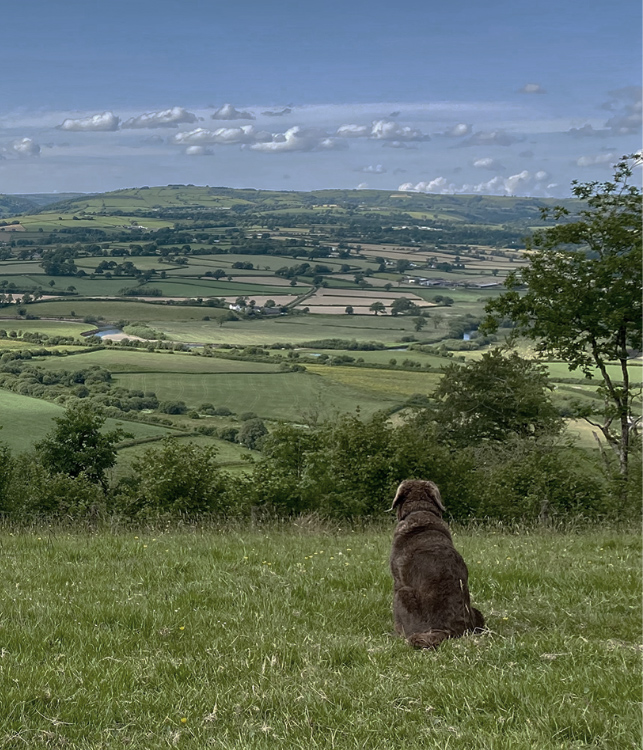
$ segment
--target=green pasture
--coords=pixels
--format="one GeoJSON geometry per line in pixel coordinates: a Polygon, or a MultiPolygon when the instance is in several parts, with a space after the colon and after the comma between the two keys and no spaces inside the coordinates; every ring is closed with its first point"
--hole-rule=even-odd
{"type": "Polygon", "coordinates": [[[455,530],[455,543],[469,564],[472,600],[483,611],[489,629],[483,634],[444,642],[438,651],[415,651],[394,634],[391,612],[392,582],[387,568],[392,528],[359,530],[317,527],[302,521],[284,529],[248,528],[75,532],[57,528],[1,531],[2,573],[0,580],[0,688],[4,709],[0,714],[0,747],[64,747],[74,750],[148,749],[162,747],[235,749],[446,748],[453,750],[570,750],[574,748],[639,749],[641,741],[641,545],[639,529],[599,529],[563,533],[541,530],[513,533],[481,529],[455,530]]]}
{"type": "Polygon", "coordinates": [[[188,321],[201,321],[204,316],[214,318],[225,313],[223,309],[204,306],[172,305],[128,300],[124,299],[100,300],[84,300],[71,297],[64,300],[44,301],[30,304],[27,308],[30,313],[43,317],[70,317],[72,311],[80,318],[90,315],[102,318],[107,322],[114,323],[120,320],[136,321],[150,323],[154,322],[153,327],[160,327],[163,323],[171,321],[183,322],[188,321]]]}
{"type": "Polygon", "coordinates": [[[307,372],[200,374],[147,372],[115,375],[114,383],[128,388],[155,392],[160,400],[182,400],[190,407],[195,407],[202,403],[211,403],[217,406],[226,406],[237,414],[252,411],[260,417],[272,420],[305,421],[307,416],[314,413],[322,417],[330,417],[337,413],[354,412],[358,406],[362,414],[368,416],[379,410],[396,405],[402,400],[394,389],[390,394],[383,388],[378,391],[369,385],[364,389],[360,383],[343,382],[307,372]]]}
{"type": "Polygon", "coordinates": [[[431,394],[438,385],[441,375],[435,372],[423,372],[400,370],[384,370],[356,367],[316,365],[306,365],[309,371],[337,385],[349,386],[375,394],[379,394],[388,399],[401,401],[415,394],[431,394]]]}
{"type": "Polygon", "coordinates": [[[191,375],[195,374],[274,373],[278,372],[278,364],[235,360],[171,352],[164,350],[153,352],[122,348],[110,348],[96,351],[89,351],[64,357],[45,357],[31,361],[48,370],[76,370],[97,365],[108,369],[114,373],[171,373],[191,375]]]}
{"type": "MultiPolygon", "coordinates": [[[[94,328],[93,324],[79,322],[48,320],[29,320],[17,319],[14,317],[8,318],[0,317],[0,329],[4,329],[8,332],[13,331],[19,332],[42,333],[51,336],[63,336],[67,337],[72,336],[80,339],[82,333],[94,328]]],[[[25,348],[37,346],[26,342],[21,342],[21,346],[25,348]]],[[[4,308],[1,312],[7,312],[8,308],[4,308]]]]}
{"type": "MultiPolygon", "coordinates": [[[[220,465],[227,469],[235,467],[249,467],[248,458],[256,458],[261,456],[257,452],[249,450],[238,444],[205,436],[183,435],[174,433],[173,436],[179,439],[181,443],[188,442],[201,447],[214,447],[217,451],[217,459],[220,465]]],[[[134,461],[152,448],[158,447],[158,444],[149,442],[122,448],[118,451],[117,463],[112,471],[112,480],[121,478],[131,472],[134,461]]],[[[207,419],[202,422],[207,424],[207,419]]],[[[197,425],[203,423],[197,421],[197,425]]]]}
{"type": "Polygon", "coordinates": [[[389,364],[391,359],[395,359],[399,366],[407,359],[422,365],[429,365],[433,368],[438,369],[451,363],[452,359],[410,350],[406,350],[389,349],[369,351],[347,350],[325,350],[320,348],[299,350],[302,357],[308,355],[323,353],[327,354],[331,358],[337,356],[347,355],[352,357],[356,360],[361,359],[367,364],[389,364]]]}
{"type": "Polygon", "coordinates": [[[227,322],[221,327],[211,322],[195,323],[165,323],[162,329],[175,340],[187,342],[208,342],[218,344],[265,345],[275,343],[287,343],[300,344],[307,341],[331,338],[337,338],[361,341],[377,341],[390,345],[400,342],[401,337],[414,334],[414,324],[409,317],[337,315],[310,315],[285,316],[257,319],[245,319],[227,322]]]}
{"type": "MultiPolygon", "coordinates": [[[[29,450],[35,442],[41,439],[55,427],[53,419],[64,415],[64,408],[50,402],[22,395],[9,391],[0,389],[0,441],[5,442],[13,451],[22,452],[29,450]]],[[[118,426],[133,434],[134,438],[160,437],[171,433],[167,428],[144,423],[107,419],[105,425],[105,430],[112,430],[118,426]]]]}

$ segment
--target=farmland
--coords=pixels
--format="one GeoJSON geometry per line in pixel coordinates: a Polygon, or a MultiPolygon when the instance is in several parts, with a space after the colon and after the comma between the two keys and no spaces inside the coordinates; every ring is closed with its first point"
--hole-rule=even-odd
{"type": "MultiPolygon", "coordinates": [[[[96,196],[78,196],[25,213],[0,230],[0,354],[32,349],[31,365],[51,373],[108,371],[114,393],[153,394],[161,402],[181,401],[192,415],[120,411],[118,418],[159,436],[172,429],[187,438],[206,440],[203,429],[241,426],[237,416],[251,412],[273,426],[282,421],[299,423],[358,410],[364,415],[402,409],[409,398],[430,395],[439,382],[441,367],[455,360],[468,361],[504,339],[506,329],[487,339],[477,333],[486,302],[499,294],[507,274],[524,264],[524,235],[542,223],[538,211],[547,201],[336,191],[303,194],[169,186],[127,190],[96,196]],[[230,410],[226,417],[203,413],[202,405],[230,410]]],[[[27,398],[22,415],[23,428],[2,433],[15,450],[23,450],[49,427],[52,418],[75,392],[56,392],[54,400],[27,398]]],[[[593,381],[571,380],[565,365],[551,363],[556,402],[565,406],[577,399],[596,400],[593,381]]],[[[19,391],[2,397],[16,405],[24,397],[19,391]]],[[[12,424],[14,411],[7,406],[4,421],[12,424]]],[[[231,448],[211,436],[214,445],[231,448]]]]}

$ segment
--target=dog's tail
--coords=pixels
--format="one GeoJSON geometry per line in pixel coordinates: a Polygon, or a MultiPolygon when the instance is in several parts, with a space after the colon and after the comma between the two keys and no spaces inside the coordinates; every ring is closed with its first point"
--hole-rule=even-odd
{"type": "Polygon", "coordinates": [[[415,633],[408,636],[407,640],[412,647],[419,649],[437,649],[441,642],[450,637],[449,632],[444,630],[430,630],[425,632],[415,633]]]}

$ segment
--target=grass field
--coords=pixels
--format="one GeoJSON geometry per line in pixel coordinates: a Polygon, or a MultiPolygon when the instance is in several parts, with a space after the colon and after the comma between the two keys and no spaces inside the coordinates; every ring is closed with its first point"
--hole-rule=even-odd
{"type": "Polygon", "coordinates": [[[271,372],[261,373],[255,372],[224,374],[142,373],[115,375],[115,383],[131,389],[154,391],[160,400],[177,399],[183,400],[188,406],[195,407],[202,403],[211,403],[217,406],[226,406],[237,414],[250,411],[265,419],[292,421],[302,421],[307,415],[313,412],[320,416],[330,417],[337,412],[353,412],[357,406],[363,415],[368,416],[379,410],[399,403],[402,399],[396,399],[394,394],[380,394],[369,388],[362,388],[359,383],[338,382],[310,373],[279,373],[271,372]]]}
{"type": "Polygon", "coordinates": [[[569,750],[574,748],[639,749],[641,740],[640,622],[641,582],[639,531],[596,530],[576,533],[461,531],[454,538],[469,564],[472,598],[486,616],[489,632],[444,643],[438,652],[416,652],[392,634],[391,583],[387,565],[391,531],[306,530],[305,526],[282,530],[249,530],[67,533],[63,530],[1,531],[0,626],[0,748],[51,747],[90,750],[110,748],[344,748],[446,748],[454,750],[569,750]]]}
{"type": "MultiPolygon", "coordinates": [[[[65,411],[63,407],[53,403],[0,389],[0,441],[6,443],[13,451],[20,452],[26,451],[55,427],[52,419],[63,416],[65,411]]],[[[134,438],[161,437],[175,432],[164,427],[135,422],[106,419],[105,430],[111,430],[121,426],[125,431],[133,434],[134,438]]]]}

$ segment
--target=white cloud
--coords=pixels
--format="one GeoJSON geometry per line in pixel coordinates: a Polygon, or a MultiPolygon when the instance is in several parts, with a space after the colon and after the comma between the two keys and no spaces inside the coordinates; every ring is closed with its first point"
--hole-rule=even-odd
{"type": "Polygon", "coordinates": [[[467,184],[457,185],[441,176],[429,181],[425,181],[414,184],[410,182],[405,183],[399,186],[400,191],[446,194],[483,194],[511,196],[517,195],[542,196],[549,196],[556,185],[549,182],[549,175],[542,170],[531,174],[527,169],[505,178],[498,175],[487,181],[475,184],[467,184]]]}
{"type": "Polygon", "coordinates": [[[407,142],[422,141],[426,141],[430,140],[430,136],[417,129],[412,128],[407,126],[403,126],[396,122],[389,120],[374,120],[370,126],[354,124],[344,124],[337,128],[335,135],[340,138],[368,138],[374,140],[407,142]]]}
{"type": "Polygon", "coordinates": [[[297,125],[282,133],[274,133],[269,140],[255,143],[248,148],[253,150],[270,153],[301,151],[336,150],[346,147],[338,139],[327,137],[325,133],[316,129],[303,129],[297,125]]]}
{"type": "Polygon", "coordinates": [[[371,127],[362,125],[350,124],[346,124],[339,127],[336,132],[336,137],[349,138],[353,138],[368,137],[371,132],[371,127]]]}
{"type": "Polygon", "coordinates": [[[501,171],[506,168],[497,160],[489,157],[484,158],[480,158],[474,161],[473,164],[474,167],[482,169],[487,169],[495,171],[501,171]]]}
{"type": "Polygon", "coordinates": [[[407,126],[402,126],[395,122],[385,120],[373,121],[370,137],[377,140],[415,141],[427,141],[431,138],[419,130],[411,128],[407,126]]]}
{"type": "Polygon", "coordinates": [[[65,119],[62,124],[58,126],[60,130],[73,131],[94,131],[101,132],[118,130],[120,122],[120,118],[109,111],[103,113],[77,119],[65,119]]]}
{"type": "Polygon", "coordinates": [[[191,156],[208,156],[213,154],[212,150],[205,146],[197,145],[190,145],[185,150],[185,154],[191,156]]]}
{"type": "Polygon", "coordinates": [[[148,128],[177,127],[182,123],[193,123],[198,121],[197,116],[181,107],[174,107],[166,110],[142,114],[136,117],[131,118],[122,123],[121,128],[148,128]]]}
{"type": "Polygon", "coordinates": [[[464,123],[458,123],[440,134],[449,137],[460,137],[465,136],[471,134],[472,130],[472,125],[464,123]]]}
{"type": "Polygon", "coordinates": [[[518,138],[501,129],[489,131],[481,131],[474,133],[464,141],[456,145],[461,146],[509,146],[519,141],[518,138]]]}
{"type": "Polygon", "coordinates": [[[576,165],[580,167],[586,167],[609,164],[610,165],[618,161],[617,153],[611,152],[606,152],[601,154],[591,155],[586,155],[582,156],[575,161],[576,165]]]}
{"type": "Polygon", "coordinates": [[[377,174],[383,174],[387,172],[386,168],[381,164],[374,165],[370,165],[359,168],[355,171],[366,173],[377,174]]]}
{"type": "Polygon", "coordinates": [[[195,145],[212,144],[232,145],[239,144],[253,144],[259,142],[271,141],[272,135],[264,131],[258,131],[251,125],[227,128],[220,128],[213,131],[202,128],[197,128],[191,131],[177,133],[173,139],[174,143],[195,145]]]}
{"type": "Polygon", "coordinates": [[[247,111],[241,111],[235,108],[232,104],[226,103],[215,111],[211,116],[212,119],[219,120],[252,120],[256,119],[254,115],[247,111]]]}
{"type": "Polygon", "coordinates": [[[39,145],[30,138],[25,137],[25,138],[15,140],[9,145],[12,152],[21,157],[26,157],[39,156],[41,149],[39,145]]]}
{"type": "Polygon", "coordinates": [[[519,88],[519,93],[532,94],[541,94],[546,93],[545,89],[541,85],[537,83],[526,83],[520,90],[519,88]]]}

